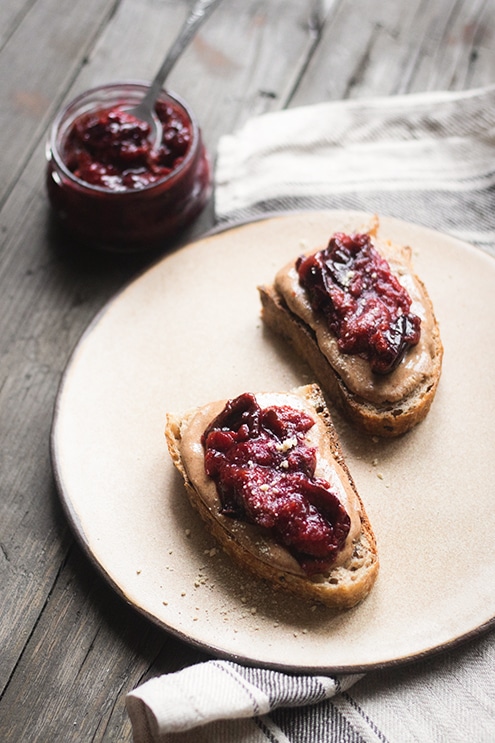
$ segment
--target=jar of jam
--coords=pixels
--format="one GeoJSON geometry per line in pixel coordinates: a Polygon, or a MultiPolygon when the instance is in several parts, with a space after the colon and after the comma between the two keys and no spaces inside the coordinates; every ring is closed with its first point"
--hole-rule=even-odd
{"type": "Polygon", "coordinates": [[[155,106],[155,112],[162,125],[160,141],[154,142],[148,125],[129,114],[129,109],[143,98],[147,88],[144,83],[124,82],[94,88],[78,96],[61,111],[53,123],[47,149],[46,185],[50,202],[61,223],[68,231],[88,245],[109,250],[128,252],[148,249],[163,245],[196,217],[205,206],[211,194],[211,167],[195,117],[184,101],[174,94],[162,91],[155,106]]]}

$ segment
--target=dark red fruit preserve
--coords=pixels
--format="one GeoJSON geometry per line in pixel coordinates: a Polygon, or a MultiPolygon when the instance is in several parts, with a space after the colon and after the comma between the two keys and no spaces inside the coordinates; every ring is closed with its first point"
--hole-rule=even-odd
{"type": "Polygon", "coordinates": [[[94,246],[119,251],[129,251],[150,248],[161,244],[191,222],[204,207],[211,193],[211,168],[195,118],[184,102],[176,96],[162,92],[154,109],[162,124],[163,133],[159,142],[154,146],[148,125],[129,114],[128,109],[140,101],[147,87],[139,83],[117,83],[88,91],[71,102],[59,115],[53,125],[47,153],[47,190],[53,209],[65,227],[75,235],[94,246]]]}
{"type": "Polygon", "coordinates": [[[324,316],[332,333],[337,337],[339,350],[343,353],[359,355],[367,359],[373,372],[379,374],[387,374],[395,369],[408,349],[418,343],[421,330],[421,319],[410,311],[412,301],[407,291],[393,274],[388,263],[375,248],[368,234],[349,235],[337,232],[330,240],[327,248],[312,255],[300,257],[296,263],[300,283],[307,293],[314,311],[324,316]]]}
{"type": "Polygon", "coordinates": [[[246,393],[230,401],[204,432],[202,441],[205,451],[205,467],[207,475],[214,480],[221,503],[222,514],[248,521],[270,531],[274,538],[286,547],[309,575],[325,571],[330,567],[343,547],[350,528],[350,519],[345,509],[326,481],[315,476],[316,450],[305,443],[305,435],[316,423],[306,412],[285,405],[261,408],[253,394],[246,393]]]}

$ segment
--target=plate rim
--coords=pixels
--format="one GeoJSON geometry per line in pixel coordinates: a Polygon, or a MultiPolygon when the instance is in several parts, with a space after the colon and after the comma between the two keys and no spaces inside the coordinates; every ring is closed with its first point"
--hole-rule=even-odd
{"type": "MultiPolygon", "coordinates": [[[[89,542],[64,485],[58,454],[57,426],[61,414],[62,398],[71,371],[77,360],[77,356],[85,340],[126,290],[144,276],[175,255],[196,245],[209,238],[253,224],[278,219],[308,215],[349,216],[357,218],[368,219],[374,215],[370,212],[348,209],[297,209],[284,211],[271,211],[239,221],[217,224],[204,233],[166,251],[137,273],[110,296],[94,315],[79,336],[70,352],[58,384],[53,409],[49,438],[49,454],[57,493],[71,530],[89,562],[112,589],[124,602],[159,629],[168,633],[177,639],[215,657],[254,667],[311,675],[326,673],[360,673],[405,666],[455,649],[485,634],[495,627],[495,615],[481,624],[451,639],[420,651],[379,662],[375,661],[361,664],[302,665],[252,659],[249,654],[229,652],[217,645],[200,641],[177,628],[167,624],[138,602],[128,597],[125,592],[91,550],[89,542]]],[[[495,261],[495,257],[478,245],[466,242],[454,235],[417,223],[387,215],[380,215],[380,221],[417,228],[433,235],[439,235],[458,244],[462,248],[471,250],[491,261],[495,261]]]]}

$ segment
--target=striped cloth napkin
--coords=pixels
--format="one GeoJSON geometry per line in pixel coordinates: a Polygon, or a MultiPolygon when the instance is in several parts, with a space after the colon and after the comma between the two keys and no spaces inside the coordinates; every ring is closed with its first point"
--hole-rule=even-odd
{"type": "MultiPolygon", "coordinates": [[[[249,120],[239,132],[220,139],[216,169],[215,205],[218,222],[225,225],[279,211],[310,209],[352,209],[400,218],[442,231],[483,248],[495,256],[495,87],[456,93],[441,92],[377,99],[325,103],[263,115],[249,120]]],[[[228,661],[211,660],[146,682],[126,697],[135,743],[381,743],[491,743],[495,738],[495,632],[491,632],[449,651],[402,667],[381,669],[362,676],[293,676],[266,669],[253,669],[228,661]]]]}
{"type": "Polygon", "coordinates": [[[492,253],[495,239],[494,185],[495,181],[495,91],[494,87],[458,93],[440,92],[372,99],[331,102],[266,114],[249,120],[239,132],[220,139],[216,168],[215,202],[217,218],[221,224],[249,219],[271,212],[306,209],[353,209],[403,219],[451,234],[464,241],[481,245],[492,253]]]}

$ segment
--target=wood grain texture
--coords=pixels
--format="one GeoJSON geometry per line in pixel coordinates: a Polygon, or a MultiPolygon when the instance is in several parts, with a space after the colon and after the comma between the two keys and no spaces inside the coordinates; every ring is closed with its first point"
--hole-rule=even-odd
{"type": "MultiPolygon", "coordinates": [[[[54,402],[64,367],[83,330],[109,298],[157,256],[119,258],[81,253],[53,228],[44,191],[44,148],[49,124],[61,103],[89,86],[122,78],[149,79],[185,17],[188,2],[172,0],[13,0],[0,9],[0,288],[0,456],[1,486],[0,509],[0,740],[14,742],[131,741],[131,731],[124,707],[125,693],[146,678],[192,663],[205,656],[155,628],[113,593],[74,541],[58,501],[49,458],[49,436],[54,402]]],[[[225,0],[189,47],[171,75],[169,86],[190,102],[201,123],[212,157],[220,136],[237,128],[250,116],[287,107],[332,100],[440,89],[459,89],[492,83],[495,66],[495,0],[317,0],[225,0]]],[[[208,229],[213,223],[212,207],[177,241],[178,245],[208,229]]]]}
{"type": "Polygon", "coordinates": [[[3,146],[0,155],[2,178],[0,185],[0,204],[25,165],[29,156],[56,112],[68,84],[76,76],[95,37],[106,23],[113,6],[113,0],[66,3],[70,8],[70,13],[64,12],[58,0],[37,1],[13,26],[12,32],[0,51],[0,97],[2,104],[0,119],[3,141],[9,146],[3,146]]]}

